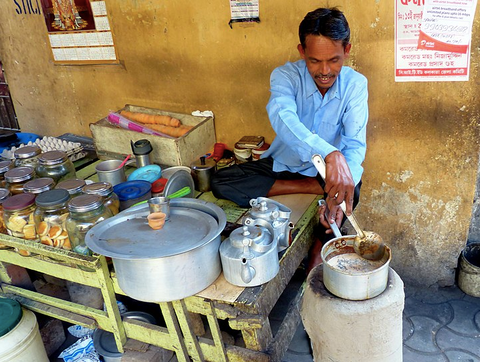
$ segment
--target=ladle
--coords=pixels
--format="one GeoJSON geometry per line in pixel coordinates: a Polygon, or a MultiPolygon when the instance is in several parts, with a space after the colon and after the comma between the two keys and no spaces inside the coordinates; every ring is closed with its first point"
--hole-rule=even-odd
{"type": "Polygon", "coordinates": [[[123,168],[121,167],[125,167],[124,166],[130,158],[131,157],[131,153],[130,155],[129,153],[119,166],[118,169],[123,168]]]}
{"type": "MultiPolygon", "coordinates": [[[[353,213],[350,216],[346,214],[346,203],[343,201],[340,206],[357,233],[354,242],[354,249],[357,254],[366,259],[371,260],[380,260],[383,256],[385,252],[385,246],[381,237],[381,236],[374,232],[370,231],[363,231],[360,227],[353,213]]],[[[326,165],[324,160],[320,155],[316,154],[312,156],[312,161],[320,175],[325,180],[326,178],[326,165]]]]}

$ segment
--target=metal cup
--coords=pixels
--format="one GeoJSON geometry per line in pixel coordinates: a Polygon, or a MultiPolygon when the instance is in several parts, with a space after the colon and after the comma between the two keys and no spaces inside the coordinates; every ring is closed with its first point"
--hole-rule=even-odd
{"type": "Polygon", "coordinates": [[[157,197],[149,198],[148,202],[150,213],[161,212],[166,214],[166,216],[165,220],[168,220],[170,215],[170,211],[169,198],[161,196],[157,197]]]}
{"type": "Polygon", "coordinates": [[[101,162],[96,165],[95,169],[97,173],[99,180],[103,182],[108,182],[114,186],[127,180],[126,179],[124,167],[120,167],[122,160],[107,160],[101,162]]]}

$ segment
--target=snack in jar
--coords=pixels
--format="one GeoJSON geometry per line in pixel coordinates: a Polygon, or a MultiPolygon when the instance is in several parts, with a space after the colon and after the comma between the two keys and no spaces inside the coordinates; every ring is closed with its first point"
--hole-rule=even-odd
{"type": "Polygon", "coordinates": [[[112,185],[108,182],[98,182],[86,185],[82,188],[83,194],[92,194],[102,196],[105,206],[109,208],[114,216],[115,215],[118,214],[120,206],[120,202],[118,197],[114,191],[112,185]]]}
{"type": "Polygon", "coordinates": [[[75,167],[73,163],[68,157],[67,153],[63,151],[55,150],[42,153],[38,159],[38,164],[35,169],[36,174],[40,177],[50,177],[54,179],[56,183],[58,183],[64,180],[69,179],[76,178],[76,174],[75,167]]]}
{"type": "Polygon", "coordinates": [[[24,192],[23,190],[24,184],[35,178],[35,171],[33,167],[27,166],[19,166],[21,167],[16,167],[6,172],[4,175],[6,183],[6,188],[9,189],[12,195],[20,194],[24,192]]]}
{"type": "MultiPolygon", "coordinates": [[[[36,232],[34,219],[35,203],[35,199],[36,195],[28,193],[22,193],[7,198],[3,203],[3,208],[4,212],[3,219],[9,235],[37,242],[39,241],[36,232]]],[[[30,251],[15,248],[20,255],[27,256],[31,255],[30,251]]]]}
{"type": "MultiPolygon", "coordinates": [[[[3,211],[3,203],[7,198],[11,196],[11,194],[9,190],[4,188],[0,188],[0,233],[5,234],[7,234],[7,231],[3,217],[4,212],[3,211]]],[[[0,244],[0,249],[4,248],[8,248],[4,245],[0,244]]]]}
{"type": "Polygon", "coordinates": [[[70,199],[70,195],[67,190],[61,189],[55,189],[53,190],[45,191],[37,196],[35,200],[36,206],[34,213],[34,220],[37,234],[42,244],[58,248],[62,248],[68,250],[72,249],[66,228],[66,223],[69,213],[67,204],[70,199]]]}
{"type": "Polygon", "coordinates": [[[35,168],[38,163],[38,158],[42,151],[40,147],[36,145],[29,145],[31,146],[26,146],[18,148],[14,151],[14,155],[15,161],[14,160],[15,167],[25,166],[29,166],[35,168]]]}
{"type": "Polygon", "coordinates": [[[85,243],[85,238],[87,231],[96,224],[113,216],[112,212],[104,204],[103,199],[100,195],[84,194],[73,198],[68,203],[69,215],[67,218],[66,225],[68,236],[70,240],[73,251],[83,255],[92,255],[92,253],[85,243]]]}
{"type": "Polygon", "coordinates": [[[82,193],[82,189],[86,184],[85,180],[80,179],[70,179],[59,182],[56,186],[55,189],[64,189],[68,191],[70,195],[70,198],[81,195],[83,192],[82,193]]]}
{"type": "Polygon", "coordinates": [[[54,180],[52,178],[48,177],[40,177],[42,178],[37,178],[29,181],[25,183],[24,188],[23,188],[25,193],[31,193],[37,195],[46,191],[51,190],[54,188],[55,184],[54,180]]]}

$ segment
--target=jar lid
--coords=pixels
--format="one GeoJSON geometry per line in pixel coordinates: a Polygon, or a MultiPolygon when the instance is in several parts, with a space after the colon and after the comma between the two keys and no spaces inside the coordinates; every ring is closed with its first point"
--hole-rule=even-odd
{"type": "Polygon", "coordinates": [[[194,161],[191,165],[192,170],[208,170],[213,168],[216,166],[216,162],[212,159],[207,159],[203,156],[198,159],[199,160],[194,161]]]}
{"type": "Polygon", "coordinates": [[[137,140],[134,144],[132,140],[131,142],[132,152],[136,155],[146,155],[152,152],[152,147],[150,142],[146,139],[139,139],[141,140],[137,140]]]}
{"type": "Polygon", "coordinates": [[[85,185],[82,189],[83,193],[88,194],[104,196],[108,196],[109,194],[113,192],[113,186],[108,182],[97,182],[87,185],[85,185]]]}
{"type": "Polygon", "coordinates": [[[0,161],[0,174],[3,174],[14,167],[14,165],[13,161],[6,160],[4,161],[0,161]]]}
{"type": "Polygon", "coordinates": [[[86,184],[85,180],[79,179],[70,179],[59,182],[58,185],[57,183],[56,189],[64,189],[66,190],[71,194],[79,193],[86,184]]]}
{"type": "Polygon", "coordinates": [[[118,184],[113,187],[114,192],[118,195],[120,201],[124,201],[139,198],[151,191],[151,183],[147,181],[139,180],[135,180],[133,181],[128,181],[118,184]]]}
{"type": "Polygon", "coordinates": [[[68,204],[68,207],[71,212],[86,212],[94,210],[103,205],[103,200],[101,196],[97,195],[88,194],[84,194],[75,197],[70,200],[68,204]]]}
{"type": "Polygon", "coordinates": [[[64,189],[56,189],[52,190],[49,190],[42,193],[37,196],[35,200],[36,205],[42,207],[46,207],[53,206],[65,203],[70,199],[70,195],[68,191],[64,189]]]}
{"type": "Polygon", "coordinates": [[[11,182],[20,182],[29,180],[33,177],[34,173],[34,168],[29,166],[19,166],[21,167],[16,167],[6,172],[4,175],[5,180],[10,183],[11,182]]]}
{"type": "Polygon", "coordinates": [[[151,183],[153,183],[153,182],[161,177],[161,170],[160,166],[153,164],[145,166],[144,166],[137,169],[130,174],[127,181],[142,180],[147,181],[151,183]]]}
{"type": "Polygon", "coordinates": [[[35,194],[27,193],[23,193],[21,194],[17,194],[12,196],[8,198],[3,202],[3,206],[4,210],[18,210],[26,208],[34,204],[36,195],[35,194]]]}
{"type": "Polygon", "coordinates": [[[160,178],[158,179],[152,183],[151,188],[151,192],[154,193],[162,193],[168,181],[168,179],[164,178],[160,178]]]}
{"type": "Polygon", "coordinates": [[[16,327],[20,321],[22,317],[23,313],[21,306],[18,302],[12,299],[6,298],[0,298],[0,338],[6,334],[16,327]]]}
{"type": "Polygon", "coordinates": [[[43,178],[39,178],[31,180],[25,183],[24,188],[23,186],[24,192],[27,192],[37,194],[50,190],[54,187],[55,183],[55,182],[52,178],[48,177],[41,177],[43,178]]]}
{"type": "Polygon", "coordinates": [[[54,151],[49,151],[41,154],[38,159],[39,164],[44,165],[53,165],[61,163],[67,160],[68,156],[67,155],[64,151],[56,150],[52,150],[54,151]]]}
{"type": "Polygon", "coordinates": [[[42,153],[40,146],[33,145],[31,146],[26,146],[19,148],[14,151],[14,157],[17,159],[25,159],[33,157],[42,153]]]}
{"type": "Polygon", "coordinates": [[[0,204],[2,204],[11,194],[9,190],[5,188],[0,188],[0,204]]]}

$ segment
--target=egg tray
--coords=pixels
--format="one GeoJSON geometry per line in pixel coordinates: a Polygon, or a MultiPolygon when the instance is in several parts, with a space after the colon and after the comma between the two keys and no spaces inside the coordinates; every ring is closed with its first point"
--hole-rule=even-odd
{"type": "Polygon", "coordinates": [[[9,149],[4,149],[0,155],[3,159],[14,159],[14,152],[18,149],[25,146],[31,146],[35,145],[39,147],[44,152],[56,150],[63,151],[67,154],[71,161],[73,162],[85,157],[87,154],[84,150],[82,144],[79,142],[75,142],[64,140],[55,137],[47,136],[42,137],[44,138],[39,138],[34,141],[30,141],[26,144],[21,144],[17,147],[13,147],[9,149]]]}

